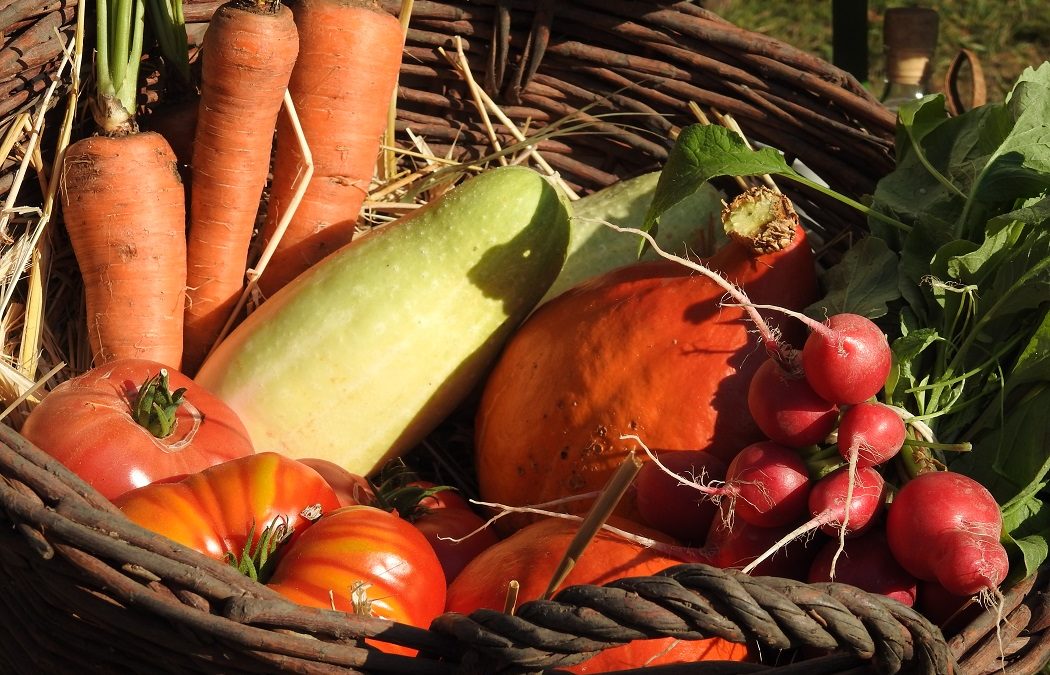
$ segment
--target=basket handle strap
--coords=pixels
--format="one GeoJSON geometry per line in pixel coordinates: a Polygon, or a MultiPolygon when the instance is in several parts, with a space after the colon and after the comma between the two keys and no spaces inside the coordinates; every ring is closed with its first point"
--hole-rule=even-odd
{"type": "Polygon", "coordinates": [[[498,0],[494,17],[493,30],[486,72],[486,91],[493,96],[501,89],[506,67],[509,58],[511,13],[508,0],[498,0]]]}
{"type": "Polygon", "coordinates": [[[950,63],[945,75],[944,86],[948,108],[951,114],[957,115],[987,102],[987,88],[982,66],[979,59],[975,53],[969,49],[961,48],[950,63]],[[962,71],[963,64],[969,64],[970,91],[969,100],[965,101],[959,87],[962,71]]]}
{"type": "Polygon", "coordinates": [[[507,65],[510,60],[510,30],[511,20],[509,0],[497,0],[490,53],[486,76],[490,93],[501,92],[505,100],[515,104],[520,104],[520,92],[527,87],[538,70],[548,45],[555,9],[555,0],[536,0],[531,29],[526,40],[522,53],[518,59],[509,81],[504,83],[507,65]]]}

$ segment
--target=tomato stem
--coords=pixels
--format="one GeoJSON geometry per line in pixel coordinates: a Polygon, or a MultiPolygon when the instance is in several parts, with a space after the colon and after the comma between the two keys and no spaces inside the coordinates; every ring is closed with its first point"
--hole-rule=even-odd
{"type": "Polygon", "coordinates": [[[266,583],[271,575],[276,561],[275,553],[281,545],[292,533],[287,517],[279,517],[263,529],[257,542],[255,539],[255,526],[253,522],[248,533],[247,541],[239,556],[229,551],[225,555],[226,561],[243,575],[261,583],[266,583]]]}
{"type": "Polygon", "coordinates": [[[428,513],[431,509],[422,502],[427,498],[447,490],[455,490],[450,485],[418,485],[419,477],[408,467],[399,460],[394,460],[384,468],[374,489],[374,500],[371,505],[386,511],[396,511],[399,516],[413,523],[428,513]]]}
{"type": "Polygon", "coordinates": [[[165,438],[174,432],[176,425],[176,414],[179,407],[184,401],[185,388],[180,388],[171,393],[169,386],[169,375],[167,369],[161,369],[157,375],[151,377],[140,387],[134,407],[134,417],[137,423],[148,430],[153,436],[160,439],[165,438]]]}

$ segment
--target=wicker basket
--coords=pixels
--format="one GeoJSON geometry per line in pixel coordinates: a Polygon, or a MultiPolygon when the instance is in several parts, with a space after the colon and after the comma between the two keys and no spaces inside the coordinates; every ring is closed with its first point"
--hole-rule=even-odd
{"type": "MultiPolygon", "coordinates": [[[[702,565],[682,565],[657,576],[565,589],[552,600],[524,603],[513,616],[495,612],[441,616],[428,630],[295,605],[224,565],[133,525],[85,483],[27,442],[10,426],[0,425],[0,617],[0,669],[4,672],[342,672],[441,673],[556,672],[605,648],[646,636],[692,639],[714,635],[755,646],[763,663],[709,663],[638,669],[637,673],[751,673],[775,667],[778,673],[919,672],[934,674],[1002,672],[1033,674],[1050,659],[1050,572],[1035,576],[1007,591],[1002,618],[989,611],[948,635],[902,605],[848,586],[751,577],[702,565]],[[383,654],[367,647],[360,639],[372,636],[420,650],[416,658],[383,654]]],[[[749,139],[779,147],[821,175],[839,192],[862,198],[893,165],[893,117],[848,76],[827,64],[775,40],[733,26],[693,4],[625,0],[519,1],[480,0],[475,2],[416,2],[402,71],[398,132],[424,138],[433,151],[465,158],[482,156],[493,147],[466,87],[436,47],[454,51],[458,35],[472,68],[510,120],[495,127],[501,143],[513,143],[515,131],[549,124],[571,115],[587,122],[589,133],[553,137],[538,144],[541,156],[575,189],[583,193],[660,166],[676,129],[697,120],[688,102],[733,115],[749,139]]],[[[812,192],[791,194],[806,211],[824,210],[815,221],[830,242],[863,232],[863,222],[812,192]]],[[[193,35],[220,3],[189,3],[185,10],[193,35]]],[[[68,25],[73,3],[56,3],[32,19],[68,25]]],[[[48,82],[54,56],[26,69],[25,82],[48,82]]],[[[39,85],[27,86],[24,100],[3,114],[40,102],[39,85]]]]}
{"type": "MultiPolygon", "coordinates": [[[[29,134],[33,118],[43,107],[49,110],[59,101],[64,90],[48,92],[52,84],[57,82],[56,73],[59,69],[63,54],[63,46],[71,36],[77,9],[77,0],[53,0],[42,2],[38,0],[13,0],[0,4],[0,29],[4,38],[0,50],[0,138],[4,139],[5,147],[22,143],[29,134]]],[[[14,181],[19,161],[12,153],[5,153],[0,169],[0,199],[6,199],[14,181]]]]}

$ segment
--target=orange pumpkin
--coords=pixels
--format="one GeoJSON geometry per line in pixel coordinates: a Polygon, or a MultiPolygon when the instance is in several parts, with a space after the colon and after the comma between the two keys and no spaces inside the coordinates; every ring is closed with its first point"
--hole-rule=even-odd
{"type": "MultiPolygon", "coordinates": [[[[675,263],[661,262],[627,266],[579,286],[540,307],[513,335],[489,377],[479,403],[476,422],[476,461],[481,495],[485,500],[512,505],[534,504],[600,489],[632,448],[645,458],[635,441],[621,439],[621,435],[636,435],[654,452],[703,449],[728,461],[739,449],[764,438],[749,415],[746,400],[750,378],[765,358],[753,326],[739,307],[721,307],[726,292],[714,282],[675,263]]],[[[793,235],[779,237],[782,249],[761,255],[733,239],[706,262],[745,290],[752,301],[799,310],[816,299],[815,261],[802,229],[796,226],[793,235]]],[[[802,326],[795,320],[766,311],[762,313],[798,346],[802,326]]],[[[620,515],[639,520],[631,491],[621,501],[620,515]]],[[[502,525],[521,526],[526,518],[501,520],[502,525]]]]}
{"type": "MultiPolygon", "coordinates": [[[[538,598],[544,593],[564,552],[578,529],[578,522],[549,518],[531,524],[483,552],[466,567],[448,588],[447,610],[467,614],[478,608],[503,609],[510,580],[519,581],[518,603],[538,598]]],[[[711,660],[745,660],[748,656],[747,646],[716,638],[701,640],[677,640],[672,637],[638,640],[602,651],[590,659],[571,667],[560,667],[575,673],[602,673],[645,666],[711,660]]],[[[590,542],[563,585],[602,584],[624,577],[652,575],[681,562],[650,550],[614,534],[602,531],[590,542]]],[[[664,536],[635,523],[619,520],[615,523],[620,528],[656,539],[667,540],[664,536]]]]}

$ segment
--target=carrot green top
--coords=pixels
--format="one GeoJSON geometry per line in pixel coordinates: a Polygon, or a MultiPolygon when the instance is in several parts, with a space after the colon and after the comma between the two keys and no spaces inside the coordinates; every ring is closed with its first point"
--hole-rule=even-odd
{"type": "Polygon", "coordinates": [[[172,66],[184,85],[190,85],[190,78],[188,41],[183,10],[183,0],[148,0],[149,4],[147,10],[151,18],[151,23],[157,38],[161,54],[172,66]]]}
{"type": "Polygon", "coordinates": [[[92,112],[102,133],[127,133],[135,130],[135,110],[138,87],[138,73],[142,50],[144,19],[144,0],[96,0],[97,26],[97,57],[96,64],[97,92],[92,112]]]}

